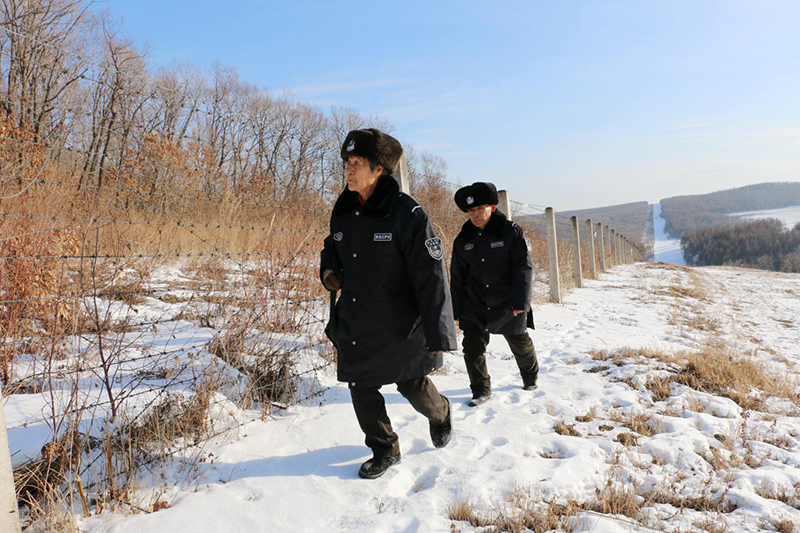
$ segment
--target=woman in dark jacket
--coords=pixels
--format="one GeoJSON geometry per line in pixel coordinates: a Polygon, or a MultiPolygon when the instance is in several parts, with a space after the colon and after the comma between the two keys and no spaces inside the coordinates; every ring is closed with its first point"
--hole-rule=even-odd
{"type": "Polygon", "coordinates": [[[440,239],[435,235],[427,216],[411,197],[401,192],[392,174],[403,151],[397,140],[375,129],[350,131],[340,151],[346,164],[347,186],[335,203],[330,221],[330,235],[326,238],[321,256],[320,278],[327,289],[342,291],[335,311],[338,324],[334,336],[337,346],[338,380],[348,382],[355,412],[374,457],[358,470],[361,477],[375,479],[400,460],[398,436],[393,432],[379,388],[395,382],[399,392],[408,399],[414,408],[429,419],[432,441],[437,448],[449,442],[451,430],[449,401],[439,393],[427,375],[443,365],[442,352],[456,349],[454,322],[440,239]]]}
{"type": "Polygon", "coordinates": [[[470,406],[480,405],[491,397],[491,384],[485,357],[485,350],[491,333],[503,334],[512,350],[522,377],[524,390],[535,390],[538,376],[538,364],[533,344],[527,332],[528,327],[533,328],[533,317],[530,305],[532,266],[523,230],[496,208],[499,199],[494,184],[478,182],[458,190],[455,195],[456,205],[470,217],[454,241],[451,262],[451,285],[454,314],[464,334],[463,344],[464,356],[473,395],[470,406]]]}

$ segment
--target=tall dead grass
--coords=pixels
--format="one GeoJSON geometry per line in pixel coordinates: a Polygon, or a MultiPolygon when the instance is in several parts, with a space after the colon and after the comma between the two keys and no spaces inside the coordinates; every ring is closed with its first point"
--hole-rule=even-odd
{"type": "Polygon", "coordinates": [[[653,393],[656,401],[664,400],[671,395],[670,383],[678,383],[698,391],[729,398],[744,409],[767,410],[766,400],[771,397],[787,399],[798,405],[800,401],[800,390],[794,378],[769,369],[757,360],[754,353],[733,353],[722,344],[709,342],[695,351],[672,354],[649,349],[627,348],[611,351],[596,351],[591,353],[593,360],[612,361],[621,366],[634,359],[645,358],[671,364],[676,370],[665,376],[649,379],[645,387],[653,393]]]}

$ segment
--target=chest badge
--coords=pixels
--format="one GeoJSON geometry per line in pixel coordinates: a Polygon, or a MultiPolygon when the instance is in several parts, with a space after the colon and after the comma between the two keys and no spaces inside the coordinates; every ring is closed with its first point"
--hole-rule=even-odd
{"type": "Polygon", "coordinates": [[[388,242],[392,241],[392,233],[375,233],[374,236],[374,241],[377,242],[388,242]]]}
{"type": "Polygon", "coordinates": [[[504,241],[496,241],[491,243],[491,248],[497,248],[504,247],[504,241]]]}
{"type": "Polygon", "coordinates": [[[444,252],[440,238],[439,237],[428,239],[424,242],[430,256],[435,260],[440,260],[443,258],[444,252]]]}
{"type": "Polygon", "coordinates": [[[343,233],[342,232],[338,232],[333,235],[333,239],[338,242],[342,241],[343,237],[343,233]]]}
{"type": "Polygon", "coordinates": [[[465,245],[463,249],[466,251],[470,251],[470,250],[474,249],[474,245],[473,243],[469,243],[465,245]]]}

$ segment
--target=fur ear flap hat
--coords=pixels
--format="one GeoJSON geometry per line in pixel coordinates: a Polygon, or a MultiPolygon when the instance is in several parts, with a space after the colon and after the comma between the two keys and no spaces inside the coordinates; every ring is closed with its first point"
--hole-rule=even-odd
{"type": "Polygon", "coordinates": [[[477,182],[459,189],[455,194],[455,202],[460,209],[464,212],[473,207],[483,205],[498,205],[498,195],[497,190],[494,184],[489,182],[477,182]]]}
{"type": "Polygon", "coordinates": [[[403,148],[399,141],[391,136],[371,127],[370,129],[353,130],[348,133],[341,148],[341,158],[346,161],[349,156],[353,155],[363,157],[383,166],[388,172],[393,174],[403,153],[403,148]]]}

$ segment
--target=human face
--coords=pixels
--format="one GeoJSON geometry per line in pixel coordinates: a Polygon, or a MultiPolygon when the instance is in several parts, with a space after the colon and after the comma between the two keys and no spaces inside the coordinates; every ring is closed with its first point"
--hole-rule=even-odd
{"type": "Polygon", "coordinates": [[[484,229],[490,220],[492,214],[496,209],[496,205],[484,205],[474,206],[468,209],[467,214],[473,225],[480,229],[484,229]]]}
{"type": "Polygon", "coordinates": [[[372,193],[383,170],[382,165],[377,165],[374,171],[370,168],[369,162],[366,158],[359,156],[349,156],[345,165],[345,172],[348,189],[352,191],[357,192],[366,200],[372,193]]]}

